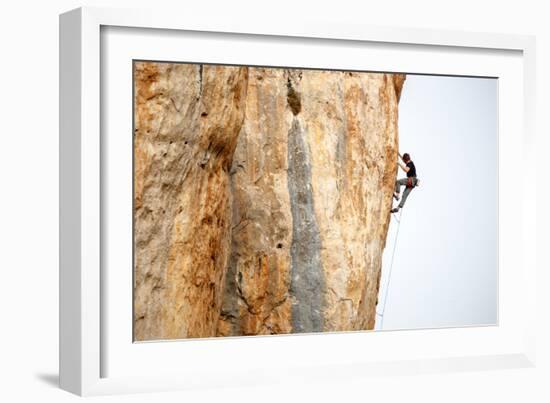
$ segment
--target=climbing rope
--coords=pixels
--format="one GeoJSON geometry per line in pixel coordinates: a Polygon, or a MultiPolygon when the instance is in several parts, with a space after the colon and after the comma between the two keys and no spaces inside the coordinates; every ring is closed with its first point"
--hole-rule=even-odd
{"type": "Polygon", "coordinates": [[[389,271],[387,284],[384,296],[383,301],[382,313],[376,312],[376,314],[381,318],[380,325],[380,330],[384,329],[383,328],[384,314],[385,314],[386,304],[390,286],[393,265],[395,254],[398,238],[400,228],[401,218],[402,213],[403,209],[400,209],[399,218],[398,218],[392,214],[393,218],[394,217],[398,224],[395,238],[393,248],[389,271]]]}

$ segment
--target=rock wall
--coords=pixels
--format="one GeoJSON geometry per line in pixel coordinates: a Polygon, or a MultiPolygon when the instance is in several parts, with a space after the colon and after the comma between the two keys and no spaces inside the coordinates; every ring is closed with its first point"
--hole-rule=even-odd
{"type": "Polygon", "coordinates": [[[139,340],[174,338],[373,329],[382,258],[388,226],[398,141],[397,120],[398,101],[405,77],[401,75],[285,69],[206,66],[178,64],[135,63],[135,300],[134,304],[135,338],[139,340]]]}
{"type": "Polygon", "coordinates": [[[163,339],[212,336],[216,333],[231,242],[231,199],[229,174],[235,148],[244,117],[248,72],[246,67],[224,67],[175,64],[135,63],[134,201],[134,339],[139,340],[163,339]]]}

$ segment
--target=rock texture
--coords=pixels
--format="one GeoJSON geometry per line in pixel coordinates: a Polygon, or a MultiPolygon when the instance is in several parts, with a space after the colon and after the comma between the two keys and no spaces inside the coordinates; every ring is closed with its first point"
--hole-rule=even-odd
{"type": "Polygon", "coordinates": [[[135,276],[134,293],[134,338],[139,340],[213,336],[216,332],[219,318],[231,241],[231,199],[229,174],[235,148],[244,117],[248,73],[247,68],[174,64],[136,63],[135,70],[134,197],[135,276]]]}
{"type": "Polygon", "coordinates": [[[172,338],[291,333],[373,329],[382,258],[386,238],[396,166],[398,101],[405,77],[401,75],[266,68],[229,67],[176,64],[135,63],[135,290],[134,315],[136,340],[172,338]]]}

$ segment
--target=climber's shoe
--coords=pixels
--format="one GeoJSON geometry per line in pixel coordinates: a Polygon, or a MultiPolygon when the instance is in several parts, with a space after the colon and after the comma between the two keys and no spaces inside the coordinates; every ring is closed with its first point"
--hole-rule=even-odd
{"type": "Polygon", "coordinates": [[[395,193],[394,191],[393,198],[397,201],[398,201],[400,197],[399,193],[395,193]]]}
{"type": "Polygon", "coordinates": [[[397,206],[395,209],[394,207],[391,211],[391,213],[396,213],[400,210],[399,209],[397,206]]]}

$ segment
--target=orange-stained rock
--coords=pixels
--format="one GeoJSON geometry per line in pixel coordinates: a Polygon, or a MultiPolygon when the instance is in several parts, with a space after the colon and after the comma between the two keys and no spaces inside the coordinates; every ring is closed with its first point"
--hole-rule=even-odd
{"type": "Polygon", "coordinates": [[[280,69],[249,68],[249,76],[245,117],[235,154],[232,169],[232,191],[234,202],[233,213],[232,252],[229,264],[222,314],[218,334],[225,335],[288,333],[292,331],[291,314],[291,299],[289,298],[292,232],[292,217],[287,179],[287,147],[291,116],[287,100],[286,70],[280,69]]]}
{"type": "Polygon", "coordinates": [[[243,123],[248,73],[246,67],[224,67],[140,62],[135,64],[135,108],[134,159],[135,191],[134,234],[135,238],[134,335],[136,340],[163,339],[212,336],[216,333],[231,242],[231,202],[229,172],[239,132],[243,123]]]}
{"type": "Polygon", "coordinates": [[[214,67],[184,64],[136,63],[135,160],[135,339],[140,340],[193,337],[373,329],[383,253],[390,216],[391,196],[396,173],[398,100],[406,77],[401,75],[265,68],[214,67]]]}
{"type": "Polygon", "coordinates": [[[232,192],[234,196],[233,225],[233,241],[219,331],[219,335],[259,334],[373,329],[382,258],[389,221],[393,184],[395,179],[398,138],[397,123],[398,99],[406,76],[399,75],[250,68],[245,121],[239,138],[232,169],[232,192]]]}

